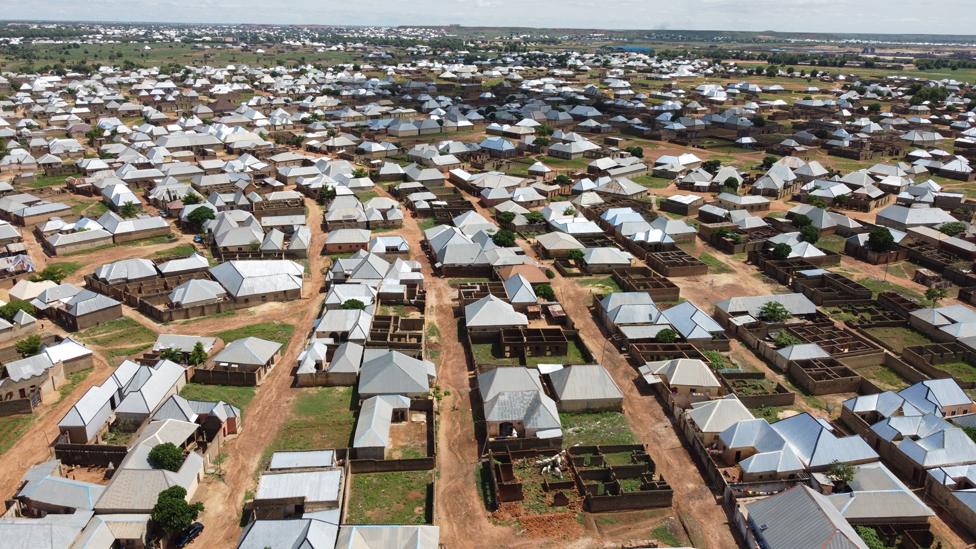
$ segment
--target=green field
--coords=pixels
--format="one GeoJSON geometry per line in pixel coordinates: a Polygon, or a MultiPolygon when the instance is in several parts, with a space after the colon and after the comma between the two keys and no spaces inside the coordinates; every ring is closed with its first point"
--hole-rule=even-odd
{"type": "Polygon", "coordinates": [[[344,448],[350,446],[355,424],[353,389],[349,387],[323,387],[317,388],[298,389],[299,393],[293,405],[292,415],[282,427],[273,443],[265,452],[268,459],[274,451],[285,450],[303,450],[327,448],[344,448]]]}
{"type": "Polygon", "coordinates": [[[26,433],[35,416],[32,415],[13,415],[9,416],[0,417],[0,456],[11,448],[17,441],[22,436],[26,433]]]}
{"type": "Polygon", "coordinates": [[[294,330],[294,325],[286,324],[279,322],[268,322],[248,325],[220,332],[214,334],[225,342],[229,342],[248,337],[255,337],[280,343],[286,346],[294,330]]]}
{"type": "Polygon", "coordinates": [[[180,395],[189,400],[212,401],[222,401],[232,405],[240,409],[243,413],[255,395],[256,387],[241,387],[192,383],[188,383],[180,390],[180,395]]]}
{"type": "Polygon", "coordinates": [[[137,344],[141,345],[155,343],[157,333],[130,318],[122,317],[87,329],[78,333],[78,337],[85,341],[101,347],[112,348],[125,346],[130,348],[137,344]]]}
{"type": "Polygon", "coordinates": [[[889,345],[893,351],[899,354],[907,347],[931,344],[933,341],[921,333],[911,329],[902,327],[874,327],[864,330],[868,333],[889,345]]]}
{"type": "Polygon", "coordinates": [[[434,481],[430,471],[407,471],[402,472],[359,474],[352,475],[351,490],[347,506],[346,522],[350,524],[426,524],[430,502],[427,497],[427,485],[434,481]]]}
{"type": "Polygon", "coordinates": [[[564,412],[559,414],[562,425],[564,446],[583,445],[612,445],[639,444],[629,427],[623,414],[619,412],[580,412],[570,413],[564,412]]]}

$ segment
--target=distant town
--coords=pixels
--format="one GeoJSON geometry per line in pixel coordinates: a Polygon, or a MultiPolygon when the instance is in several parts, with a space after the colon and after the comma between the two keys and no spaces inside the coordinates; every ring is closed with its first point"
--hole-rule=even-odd
{"type": "Polygon", "coordinates": [[[976,538],[976,36],[508,28],[13,22],[0,26],[0,549],[219,548],[259,549],[674,548],[819,549],[967,548],[976,538]]]}

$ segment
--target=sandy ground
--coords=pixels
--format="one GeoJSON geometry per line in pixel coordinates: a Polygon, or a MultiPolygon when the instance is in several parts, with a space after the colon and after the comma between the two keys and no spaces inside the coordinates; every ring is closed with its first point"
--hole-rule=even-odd
{"type": "MultiPolygon", "coordinates": [[[[254,320],[265,322],[275,317],[294,322],[294,332],[277,366],[264,380],[247,409],[243,433],[227,444],[224,451],[228,458],[223,466],[225,474],[222,480],[207,478],[197,490],[196,498],[205,504],[205,510],[200,519],[207,527],[195,544],[204,547],[233,547],[237,543],[241,530],[239,525],[245,492],[256,485],[256,471],[265,448],[272,442],[289,415],[296,392],[292,388],[292,371],[313,322],[317,318],[324,295],[318,291],[324,281],[324,275],[321,271],[324,259],[316,253],[310,253],[310,274],[306,276],[304,298],[298,302],[290,302],[277,309],[275,315],[260,313],[254,320]]],[[[312,243],[308,250],[320,250],[324,242],[324,234],[320,227],[321,209],[314,201],[306,200],[309,211],[309,227],[312,232],[312,243]]],[[[224,323],[225,319],[213,319],[216,324],[224,323]]],[[[194,324],[195,332],[200,324],[194,324]]]]}

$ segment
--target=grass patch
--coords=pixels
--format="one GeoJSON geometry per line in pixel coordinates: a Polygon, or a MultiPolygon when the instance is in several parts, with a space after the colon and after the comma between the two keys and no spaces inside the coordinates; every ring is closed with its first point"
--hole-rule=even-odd
{"type": "MultiPolygon", "coordinates": [[[[471,352],[476,364],[483,365],[497,365],[518,366],[522,364],[519,356],[504,357],[499,351],[497,344],[491,343],[476,343],[471,345],[471,352]]],[[[527,356],[524,365],[531,367],[540,364],[561,364],[565,365],[580,364],[586,364],[590,362],[585,358],[583,350],[574,340],[568,340],[567,345],[567,351],[565,355],[527,356]]]]}
{"type": "Polygon", "coordinates": [[[624,291],[614,279],[611,275],[606,277],[595,277],[581,278],[577,280],[578,284],[584,287],[591,288],[595,293],[602,294],[610,294],[624,291]]]}
{"type": "Polygon", "coordinates": [[[216,336],[227,342],[248,337],[255,337],[277,342],[286,345],[291,337],[294,330],[294,326],[278,322],[268,322],[264,323],[253,324],[216,333],[216,336]]]}
{"type": "Polygon", "coordinates": [[[581,364],[587,364],[589,361],[585,358],[583,350],[574,340],[570,339],[567,343],[567,351],[565,355],[559,356],[530,356],[526,358],[526,364],[531,367],[540,364],[551,364],[553,363],[566,365],[581,364]]]}
{"type": "Polygon", "coordinates": [[[906,347],[908,347],[931,344],[933,341],[923,334],[912,329],[904,327],[873,327],[865,329],[865,331],[888,345],[894,351],[900,355],[906,347]]]}
{"type": "Polygon", "coordinates": [[[59,254],[60,256],[65,257],[70,257],[87,255],[113,248],[115,247],[115,243],[105,243],[107,244],[100,245],[63,254],[59,254]]]}
{"type": "Polygon", "coordinates": [[[671,184],[672,180],[667,178],[652,176],[654,175],[644,175],[640,176],[634,177],[631,180],[647,188],[654,189],[662,189],[667,187],[671,184]]]}
{"type": "Polygon", "coordinates": [[[174,234],[169,234],[146,238],[123,243],[123,245],[150,246],[175,242],[179,238],[174,234]]]}
{"type": "Polygon", "coordinates": [[[959,361],[951,362],[939,364],[936,364],[935,367],[947,373],[956,380],[965,382],[976,381],[976,367],[965,362],[959,361]]]}
{"type": "Polygon", "coordinates": [[[733,272],[731,268],[729,267],[722,261],[716,257],[706,252],[702,252],[698,259],[708,266],[710,274],[724,274],[733,272]]]}
{"type": "Polygon", "coordinates": [[[129,318],[123,317],[87,329],[78,333],[78,337],[100,347],[117,347],[123,345],[151,343],[155,342],[157,336],[156,332],[129,318]]]}
{"type": "Polygon", "coordinates": [[[418,227],[421,231],[425,231],[436,226],[437,222],[432,218],[425,218],[418,221],[418,227]]]}
{"type": "Polygon", "coordinates": [[[671,529],[670,520],[653,529],[651,533],[651,537],[669,546],[676,547],[682,544],[679,539],[671,529]]]}
{"type": "Polygon", "coordinates": [[[791,410],[793,408],[783,407],[773,407],[763,406],[765,407],[754,408],[750,408],[750,411],[756,419],[766,419],[768,423],[774,423],[780,420],[779,414],[784,411],[791,410]]]}
{"type": "Polygon", "coordinates": [[[883,365],[877,365],[857,370],[858,374],[872,382],[882,390],[887,390],[898,391],[909,386],[910,383],[893,370],[883,365]]]}
{"type": "Polygon", "coordinates": [[[818,239],[815,245],[822,250],[837,253],[842,253],[846,242],[843,237],[835,234],[832,234],[818,239]]]}
{"type": "Polygon", "coordinates": [[[191,244],[183,244],[164,250],[159,251],[153,254],[151,258],[155,259],[171,257],[184,257],[189,256],[196,252],[196,247],[191,244]]]}
{"type": "Polygon", "coordinates": [[[117,348],[108,350],[104,353],[110,363],[114,363],[120,359],[128,358],[137,355],[141,354],[148,350],[153,346],[154,342],[146,343],[137,346],[124,348],[117,348]]]}
{"type": "Polygon", "coordinates": [[[346,522],[352,524],[398,524],[413,525],[426,524],[428,512],[427,485],[433,481],[430,471],[405,471],[386,473],[358,474],[352,475],[351,493],[348,501],[346,522]]]}
{"type": "Polygon", "coordinates": [[[299,393],[293,405],[292,415],[279,432],[275,440],[266,450],[264,459],[269,460],[272,452],[284,450],[303,450],[327,448],[342,448],[350,446],[355,424],[355,415],[353,411],[353,387],[321,387],[319,388],[299,389],[299,393]]]}
{"type": "Polygon", "coordinates": [[[69,276],[75,273],[83,267],[83,263],[79,262],[69,261],[64,262],[51,263],[46,266],[49,267],[54,268],[58,268],[66,275],[64,276],[69,276]]]}
{"type": "Polygon", "coordinates": [[[620,412],[600,412],[559,413],[562,426],[564,446],[572,446],[576,444],[589,445],[601,444],[606,445],[639,444],[627,424],[625,417],[620,412]]]}
{"type": "Polygon", "coordinates": [[[254,397],[256,389],[255,387],[240,387],[220,385],[213,385],[193,383],[188,383],[180,390],[180,395],[189,400],[212,401],[222,401],[232,405],[238,408],[243,412],[254,397]]]}
{"type": "Polygon", "coordinates": [[[92,372],[93,368],[88,368],[71,373],[66,376],[66,383],[59,388],[60,398],[59,400],[65,398],[72,393],[77,386],[92,372]]]}
{"type": "Polygon", "coordinates": [[[920,301],[924,299],[924,295],[919,292],[897,284],[872,278],[865,278],[857,281],[857,282],[871,290],[875,298],[882,292],[889,291],[901,294],[907,297],[915,299],[920,301]]]}
{"type": "Polygon", "coordinates": [[[28,430],[34,416],[29,414],[15,415],[0,417],[0,456],[11,448],[28,430]]]}
{"type": "Polygon", "coordinates": [[[60,175],[45,176],[37,175],[34,180],[26,185],[30,188],[37,189],[61,185],[65,184],[66,178],[68,176],[60,175]]]}

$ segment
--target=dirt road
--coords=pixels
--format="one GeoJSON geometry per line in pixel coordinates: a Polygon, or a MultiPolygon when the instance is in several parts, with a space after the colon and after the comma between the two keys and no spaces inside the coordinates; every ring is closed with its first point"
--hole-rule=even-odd
{"type": "Polygon", "coordinates": [[[196,491],[196,499],[204,503],[205,510],[200,519],[207,527],[196,543],[202,547],[222,548],[236,546],[241,530],[239,522],[246,491],[252,489],[256,482],[256,471],[265,448],[269,446],[288,417],[296,393],[292,388],[292,371],[313,322],[317,317],[324,295],[318,292],[325,278],[321,271],[322,259],[318,252],[324,244],[324,235],[317,221],[321,219],[321,209],[314,201],[306,200],[309,211],[309,226],[312,232],[312,242],[309,248],[310,275],[305,280],[304,298],[297,302],[291,302],[283,309],[294,322],[294,333],[277,366],[265,379],[245,412],[244,430],[237,438],[227,443],[224,450],[227,458],[223,465],[225,473],[223,480],[207,478],[196,491]]]}
{"type": "Polygon", "coordinates": [[[640,394],[635,383],[638,374],[614,346],[605,344],[606,337],[596,323],[588,307],[592,300],[591,292],[574,281],[557,275],[551,283],[557,297],[599,363],[606,367],[624,394],[624,414],[633,433],[646,446],[659,471],[671,485],[674,491],[673,507],[696,547],[731,548],[736,546],[723,511],[678,437],[672,424],[660,404],[653,396],[640,394]]]}

